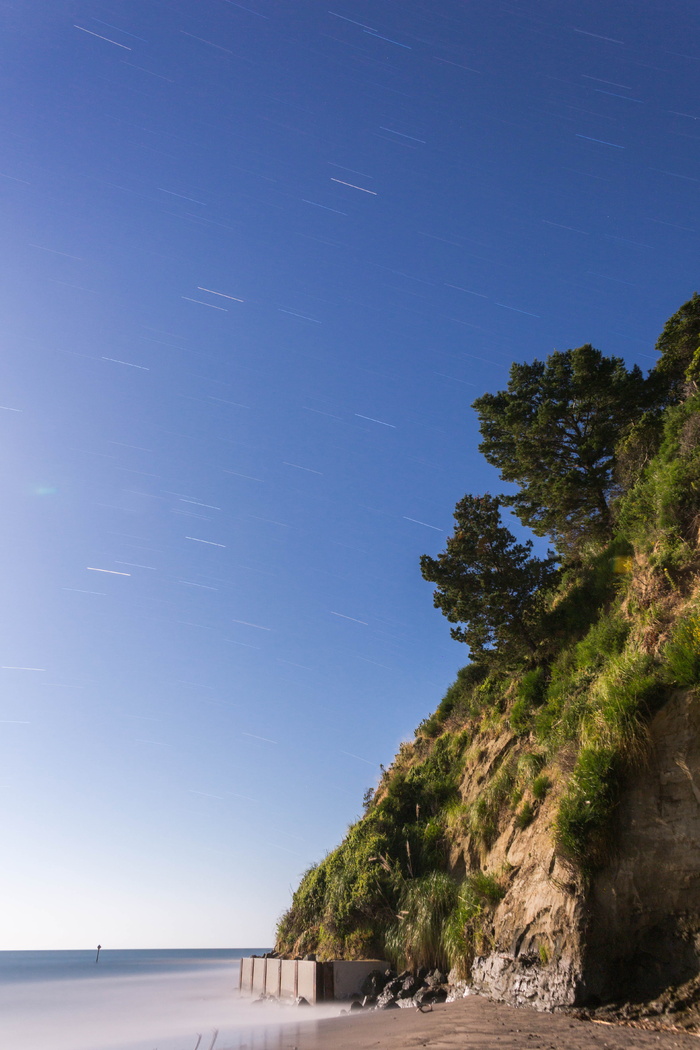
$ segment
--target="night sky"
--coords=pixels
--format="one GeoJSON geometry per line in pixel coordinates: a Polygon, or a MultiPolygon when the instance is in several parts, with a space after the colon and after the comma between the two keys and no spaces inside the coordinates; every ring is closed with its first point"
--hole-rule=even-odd
{"type": "Polygon", "coordinates": [[[699,20],[695,2],[341,0],[338,7],[306,0],[0,0],[0,69],[4,311],[1,404],[3,462],[0,776],[4,788],[1,948],[264,946],[303,871],[337,843],[398,746],[435,707],[469,654],[450,634],[419,571],[419,555],[443,550],[456,501],[467,492],[501,492],[501,482],[479,454],[473,398],[506,386],[510,364],[587,343],[649,369],[662,324],[698,287],[699,20]]]}

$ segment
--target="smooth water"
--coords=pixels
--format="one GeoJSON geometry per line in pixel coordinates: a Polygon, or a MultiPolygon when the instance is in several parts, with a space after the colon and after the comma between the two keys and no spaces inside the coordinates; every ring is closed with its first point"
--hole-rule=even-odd
{"type": "Polygon", "coordinates": [[[339,1014],[338,1006],[305,1008],[255,1003],[238,995],[239,959],[252,953],[261,954],[265,949],[215,950],[101,950],[97,964],[94,949],[86,951],[0,951],[0,1047],[4,1050],[214,1050],[277,1050],[294,1044],[293,1030],[301,1021],[339,1014]]]}

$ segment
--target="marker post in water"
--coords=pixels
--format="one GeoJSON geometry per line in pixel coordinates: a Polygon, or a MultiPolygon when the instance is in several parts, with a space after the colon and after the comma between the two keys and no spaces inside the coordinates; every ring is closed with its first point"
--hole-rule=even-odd
{"type": "Polygon", "coordinates": [[[99,960],[99,955],[101,948],[101,944],[98,944],[97,948],[97,952],[95,962],[97,964],[99,960]]]}

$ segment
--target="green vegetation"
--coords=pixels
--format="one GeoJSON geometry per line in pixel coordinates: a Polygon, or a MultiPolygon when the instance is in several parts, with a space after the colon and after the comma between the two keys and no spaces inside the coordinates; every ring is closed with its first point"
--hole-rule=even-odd
{"type": "MultiPolygon", "coordinates": [[[[631,771],[645,768],[649,719],[679,690],[700,691],[700,348],[700,298],[696,295],[669,320],[659,340],[660,362],[647,378],[587,346],[528,365],[514,365],[508,390],[477,400],[487,458],[520,487],[513,497],[465,496],[457,505],[455,530],[442,554],[420,559],[423,576],[437,585],[433,601],[452,625],[452,636],[467,643],[471,657],[432,715],[425,719],[365,800],[365,812],[338,848],[306,873],[277,932],[280,951],[352,958],[386,956],[397,966],[437,965],[467,975],[473,959],[491,948],[493,912],[510,884],[504,844],[526,828],[532,837],[553,835],[558,856],[584,881],[612,855],[619,793],[631,771]],[[501,521],[501,506],[512,506],[523,523],[554,541],[559,557],[534,558],[531,540],[519,541],[501,521]]],[[[550,947],[539,945],[540,965],[550,963],[550,947]]]]}
{"type": "Polygon", "coordinates": [[[540,609],[547,588],[557,574],[554,556],[542,559],[531,556],[532,541],[517,543],[512,533],[502,524],[500,512],[501,500],[487,495],[476,497],[467,495],[457,504],[454,515],[457,524],[453,536],[447,540],[447,550],[434,559],[425,554],[421,559],[421,570],[424,578],[438,585],[434,595],[434,606],[441,609],[450,622],[464,625],[451,630],[452,638],[468,643],[473,657],[478,660],[496,649],[503,655],[535,654],[539,639],[536,627],[542,620],[540,609]]]}
{"type": "Polygon", "coordinates": [[[479,447],[488,461],[500,470],[502,480],[518,484],[519,491],[505,500],[524,524],[537,534],[551,536],[563,551],[577,546],[583,536],[611,536],[614,449],[622,434],[648,404],[651,395],[638,366],[628,372],[621,358],[607,358],[588,344],[577,349],[553,353],[546,361],[512,365],[508,389],[480,397],[473,404],[479,416],[483,441],[479,447]]]}

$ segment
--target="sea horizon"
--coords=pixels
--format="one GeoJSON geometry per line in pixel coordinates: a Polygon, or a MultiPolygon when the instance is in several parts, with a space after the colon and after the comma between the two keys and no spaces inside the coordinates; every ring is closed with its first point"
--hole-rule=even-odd
{"type": "MultiPolygon", "coordinates": [[[[0,1043],[28,1050],[157,1050],[183,1050],[194,1045],[200,1036],[207,1047],[216,1034],[216,1050],[232,1050],[277,1047],[288,1024],[296,1025],[303,1019],[295,1006],[256,1002],[238,993],[239,960],[247,955],[264,953],[268,948],[162,949],[101,949],[97,964],[95,947],[88,949],[0,949],[0,1043]]],[[[339,1004],[314,1008],[314,1017],[333,1016],[339,1012],[339,1004]]]]}

